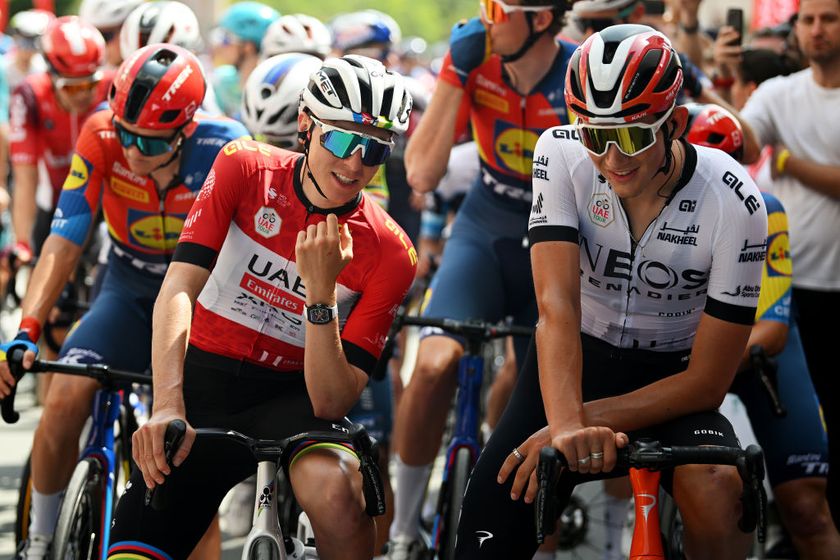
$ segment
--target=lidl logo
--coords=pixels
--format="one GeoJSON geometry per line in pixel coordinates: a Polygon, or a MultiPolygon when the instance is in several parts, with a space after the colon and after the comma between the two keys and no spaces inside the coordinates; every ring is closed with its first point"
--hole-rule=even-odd
{"type": "Polygon", "coordinates": [[[74,152],[71,162],[70,170],[63,185],[63,190],[73,190],[84,187],[88,184],[89,174],[92,167],[90,163],[74,152]]]}
{"type": "Polygon", "coordinates": [[[535,146],[539,136],[534,132],[517,128],[509,128],[497,136],[495,147],[497,158],[506,168],[519,174],[530,176],[532,171],[532,163],[535,146]]]}
{"type": "Polygon", "coordinates": [[[767,254],[767,261],[770,268],[777,274],[783,276],[792,276],[792,261],[790,257],[788,234],[783,232],[774,236],[769,242],[767,254]]]}
{"type": "Polygon", "coordinates": [[[162,219],[160,215],[148,215],[130,223],[129,230],[132,242],[143,247],[159,250],[173,250],[177,243],[184,223],[183,217],[167,216],[162,219]]]}

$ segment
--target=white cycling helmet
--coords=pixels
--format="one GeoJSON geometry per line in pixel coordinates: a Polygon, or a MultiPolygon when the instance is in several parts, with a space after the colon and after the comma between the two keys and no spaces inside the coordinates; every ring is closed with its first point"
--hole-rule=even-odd
{"type": "Polygon", "coordinates": [[[100,29],[104,29],[113,28],[121,26],[131,12],[137,7],[145,1],[143,0],[82,0],[79,10],[79,15],[81,19],[100,29]]]}
{"type": "Polygon", "coordinates": [[[409,124],[409,116],[412,105],[412,98],[406,87],[404,79],[400,74],[387,70],[381,62],[360,55],[346,55],[340,58],[328,58],[319,71],[312,75],[301,97],[300,107],[322,120],[347,121],[389,130],[399,134],[405,133],[409,124]]]}
{"type": "Polygon", "coordinates": [[[315,55],[324,58],[330,53],[332,38],[329,30],[319,19],[303,14],[294,14],[280,17],[269,26],[262,40],[261,52],[264,57],[268,58],[280,54],[295,52],[315,55]]]}
{"type": "Polygon", "coordinates": [[[334,41],[334,47],[343,52],[354,49],[364,48],[376,45],[384,45],[389,48],[401,41],[401,30],[396,21],[389,15],[374,9],[368,9],[361,11],[343,14],[334,18],[330,24],[334,41]]]}
{"type": "Polygon", "coordinates": [[[125,21],[120,32],[120,52],[123,59],[128,59],[135,51],[149,44],[162,43],[173,44],[192,51],[198,50],[201,40],[198,20],[194,12],[186,5],[178,1],[162,0],[142,4],[132,11],[125,21]]]}
{"type": "Polygon", "coordinates": [[[311,75],[319,70],[322,64],[321,59],[307,54],[288,53],[274,56],[260,63],[248,77],[242,98],[241,111],[242,121],[256,139],[268,142],[282,148],[292,149],[297,146],[298,132],[297,128],[298,104],[302,90],[306,87],[311,75]]]}
{"type": "Polygon", "coordinates": [[[44,35],[48,25],[56,18],[50,11],[38,9],[32,9],[19,12],[12,17],[9,23],[9,31],[11,35],[22,37],[28,39],[36,39],[44,35]]]}

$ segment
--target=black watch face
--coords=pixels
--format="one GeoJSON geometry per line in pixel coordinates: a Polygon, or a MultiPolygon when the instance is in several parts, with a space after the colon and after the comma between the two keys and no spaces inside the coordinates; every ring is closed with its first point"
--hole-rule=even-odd
{"type": "Polygon", "coordinates": [[[312,307],[308,309],[308,317],[310,322],[317,324],[324,324],[330,322],[332,319],[332,309],[328,307],[312,307]]]}

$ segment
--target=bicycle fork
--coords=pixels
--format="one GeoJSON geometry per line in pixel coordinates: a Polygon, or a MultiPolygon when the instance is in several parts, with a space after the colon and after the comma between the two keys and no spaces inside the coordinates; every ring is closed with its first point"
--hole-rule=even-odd
{"type": "Polygon", "coordinates": [[[276,558],[280,560],[302,559],[304,555],[304,549],[302,543],[283,535],[279,522],[277,506],[277,475],[278,465],[273,460],[263,460],[258,463],[256,488],[257,492],[253,517],[253,525],[243,548],[242,560],[250,560],[258,558],[276,558]]]}
{"type": "MultiPolygon", "coordinates": [[[[433,539],[432,546],[434,550],[440,551],[442,544],[445,505],[447,500],[456,455],[460,448],[469,448],[471,457],[471,468],[475,463],[480,451],[478,443],[479,418],[481,407],[480,396],[483,379],[484,358],[480,355],[468,352],[459,360],[458,375],[458,388],[456,400],[455,419],[452,440],[447,449],[445,466],[443,471],[441,487],[432,532],[433,539]]],[[[454,531],[456,527],[446,527],[447,531],[454,531]]]]}
{"type": "Polygon", "coordinates": [[[98,474],[102,477],[103,485],[100,527],[99,557],[103,560],[107,559],[113,510],[117,468],[114,450],[114,425],[119,416],[122,399],[119,392],[101,389],[96,392],[92,412],[92,427],[84,450],[81,455],[80,460],[89,457],[95,458],[100,464],[102,471],[98,474]]]}
{"type": "Polygon", "coordinates": [[[629,560],[639,560],[664,559],[665,555],[663,550],[659,519],[659,483],[661,475],[660,471],[630,468],[629,475],[633,490],[635,514],[635,525],[629,560]]]}

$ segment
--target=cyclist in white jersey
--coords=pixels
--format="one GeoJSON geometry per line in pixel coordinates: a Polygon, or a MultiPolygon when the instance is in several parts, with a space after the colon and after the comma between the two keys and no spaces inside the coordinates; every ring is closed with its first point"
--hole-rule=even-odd
{"type": "MultiPolygon", "coordinates": [[[[563,499],[578,482],[626,474],[615,469],[616,449],[639,437],[651,437],[669,445],[738,445],[730,424],[717,410],[734,376],[749,337],[759,294],[767,231],[767,215],[760,193],[741,166],[726,154],[679,140],[686,127],[687,111],[674,103],[683,81],[679,59],[665,36],[644,25],[616,25],[593,35],[571,57],[565,91],[567,106],[578,118],[576,126],[553,127],[541,135],[534,152],[533,203],[529,224],[532,266],[539,313],[536,335],[511,400],[475,468],[464,501],[458,531],[457,558],[526,558],[535,551],[533,501],[536,491],[535,467],[541,446],[551,445],[562,451],[571,464],[559,483],[563,499]]],[[[739,531],[741,483],[734,467],[685,466],[664,474],[663,485],[674,496],[685,523],[684,546],[689,558],[743,559],[752,539],[739,531]]]]}

